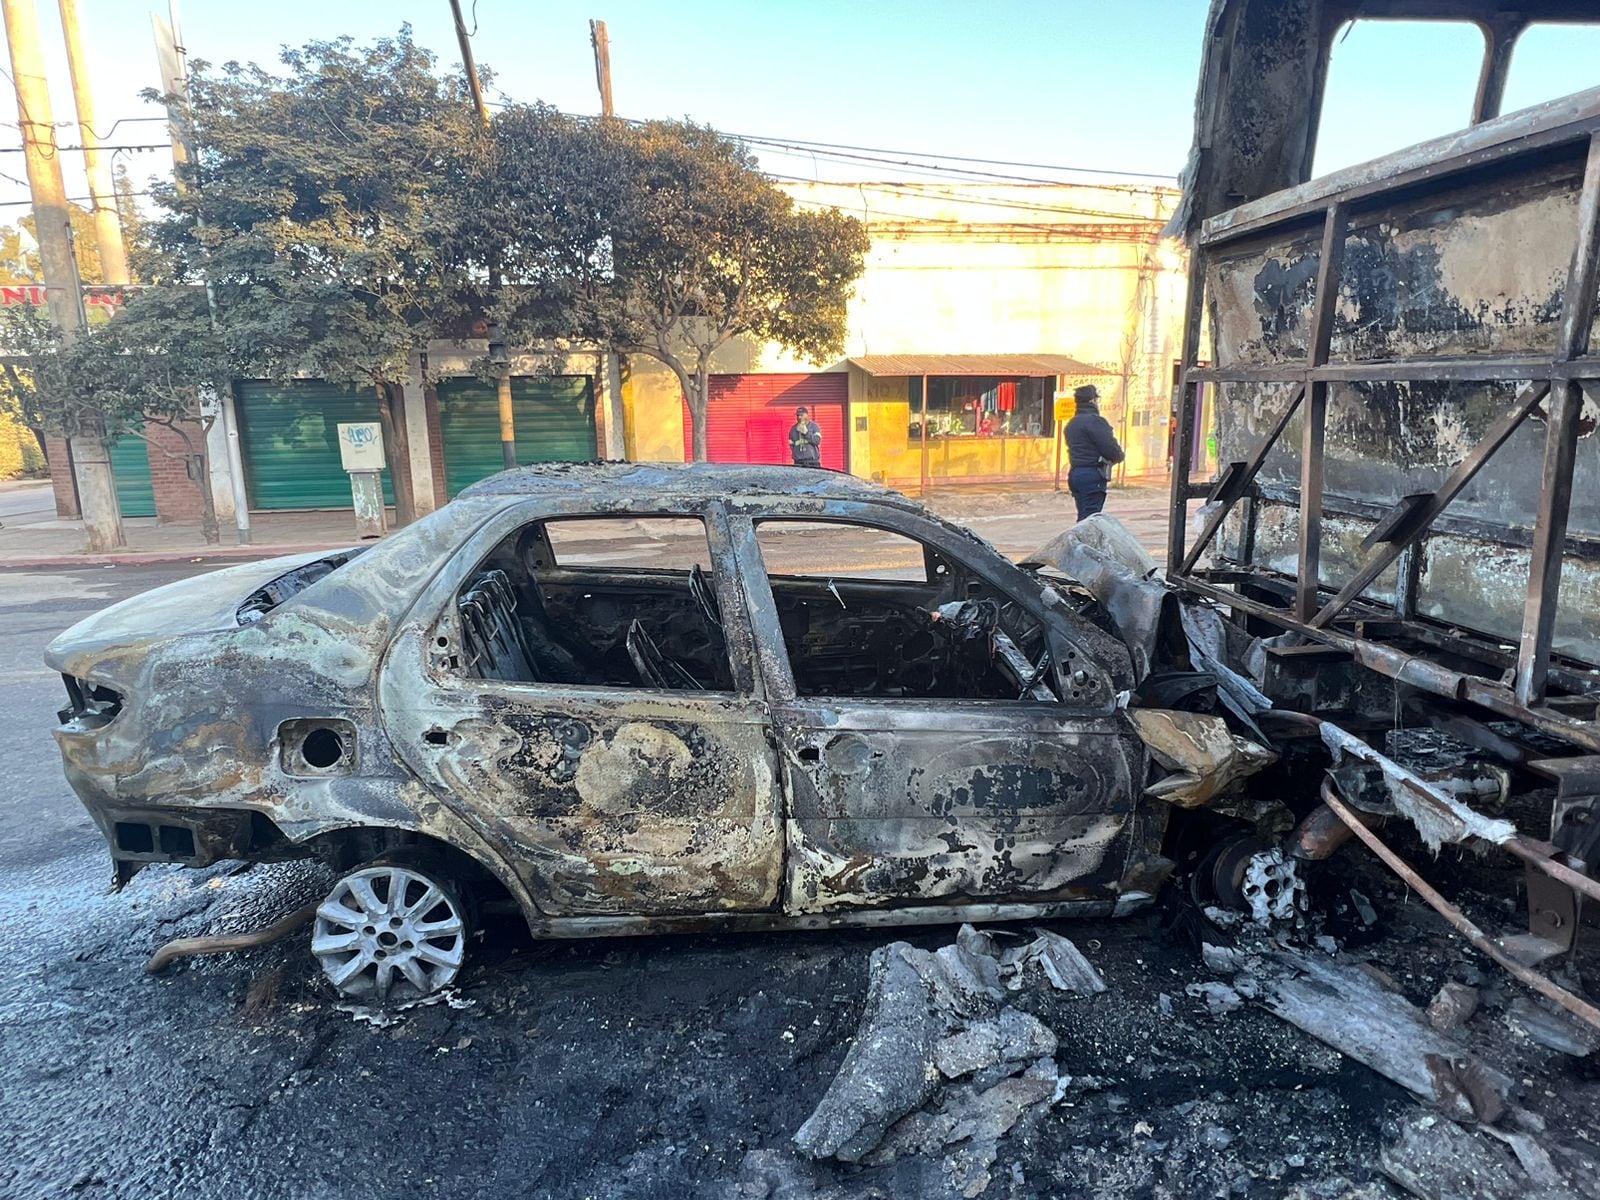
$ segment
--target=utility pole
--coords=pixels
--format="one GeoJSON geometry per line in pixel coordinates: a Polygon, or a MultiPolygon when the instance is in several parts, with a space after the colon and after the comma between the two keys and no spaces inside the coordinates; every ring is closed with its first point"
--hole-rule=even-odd
{"type": "MultiPolygon", "coordinates": [[[[0,0],[3,10],[37,236],[50,321],[69,339],[81,334],[85,324],[79,276],[73,254],[70,215],[60,165],[47,80],[44,72],[34,0],[0,0]]],[[[70,437],[70,447],[89,552],[104,553],[126,545],[114,482],[102,432],[94,421],[87,430],[70,437]]]]}
{"type": "Polygon", "coordinates": [[[613,103],[609,51],[609,41],[606,23],[602,20],[590,19],[591,40],[594,52],[597,80],[600,94],[602,115],[608,118],[615,116],[613,103]]]}
{"type": "MultiPolygon", "coordinates": [[[[517,467],[515,423],[509,361],[503,338],[497,326],[491,325],[488,333],[490,358],[497,369],[497,397],[503,464],[504,469],[517,467]]],[[[490,128],[490,118],[484,99],[470,40],[459,0],[450,0],[455,29],[470,90],[487,138],[490,128]]],[[[501,279],[497,266],[490,263],[490,290],[498,301],[501,279]]]]}
{"type": "MultiPolygon", "coordinates": [[[[625,438],[625,418],[621,388],[621,359],[614,351],[607,349],[598,355],[599,379],[604,424],[606,457],[614,459],[626,459],[625,438]]],[[[607,119],[615,118],[609,52],[609,38],[605,20],[591,19],[590,27],[602,116],[607,119]]]]}
{"type": "Polygon", "coordinates": [[[123,285],[131,282],[109,159],[100,144],[100,134],[96,127],[90,77],[84,61],[77,0],[58,0],[78,122],[103,280],[106,284],[123,285]]]}
{"type": "MultiPolygon", "coordinates": [[[[212,490],[213,504],[220,522],[232,516],[239,544],[248,545],[253,543],[235,400],[230,386],[203,402],[216,413],[206,434],[208,459],[212,465],[212,478],[203,483],[212,490]]],[[[168,123],[172,149],[175,187],[181,191],[187,187],[182,169],[192,158],[186,138],[188,126],[186,53],[182,42],[176,0],[170,0],[167,19],[154,12],[150,13],[163,93],[167,96],[168,123]]],[[[208,308],[214,328],[218,318],[214,292],[208,279],[206,285],[208,308]]]]}

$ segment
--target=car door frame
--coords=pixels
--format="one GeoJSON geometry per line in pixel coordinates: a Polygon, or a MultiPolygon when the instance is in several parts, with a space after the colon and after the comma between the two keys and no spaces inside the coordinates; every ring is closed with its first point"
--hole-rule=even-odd
{"type": "Polygon", "coordinates": [[[786,865],[783,907],[792,915],[889,907],[957,908],[980,904],[1035,905],[1055,911],[1117,912],[1151,898],[1139,884],[1158,855],[1163,824],[1137,796],[1145,754],[1118,710],[1110,674],[1071,629],[1064,611],[1046,602],[1047,589],[976,536],[899,507],[859,501],[730,501],[728,519],[779,746],[785,803],[786,865]],[[1061,675],[1066,699],[1014,701],[799,695],[755,527],[763,520],[839,521],[910,537],[1009,597],[1043,625],[1055,661],[1072,667],[1061,675]],[[1006,880],[1017,843],[1038,833],[1036,815],[1019,811],[962,817],[898,797],[897,744],[919,737],[927,744],[969,745],[1048,762],[1040,769],[1084,773],[1089,794],[1107,801],[1080,814],[1058,813],[1061,829],[1078,824],[1080,836],[1057,847],[1067,871],[1015,877],[1008,889],[982,893],[981,879],[1006,880]],[[861,769],[854,789],[830,788],[834,755],[861,769]],[[995,837],[990,850],[961,840],[981,826],[995,837]],[[930,848],[934,825],[949,842],[948,852],[930,848]],[[921,875],[926,884],[905,887],[904,878],[921,875]],[[887,844],[902,853],[885,855],[872,850],[887,844]],[[874,878],[890,880],[888,891],[874,887],[874,878]],[[1075,864],[1089,864],[1086,872],[1070,874],[1075,864]]]}
{"type": "Polygon", "coordinates": [[[722,505],[705,497],[665,498],[635,503],[608,498],[602,503],[576,495],[519,499],[487,520],[457,548],[441,571],[424,587],[385,655],[379,678],[379,702],[394,750],[456,816],[497,848],[544,915],[563,925],[714,912],[771,912],[780,901],[784,854],[777,758],[764,677],[757,666],[756,643],[722,505]],[[534,683],[477,678],[464,672],[460,620],[455,600],[463,583],[501,541],[521,527],[546,520],[685,518],[703,522],[733,683],[731,692],[534,683]],[[685,874],[726,885],[714,896],[648,898],[627,889],[628,874],[651,875],[651,863],[619,846],[603,870],[562,844],[560,837],[511,819],[518,793],[483,766],[513,762],[530,746],[530,734],[507,728],[506,717],[520,703],[529,713],[548,713],[555,724],[555,744],[538,748],[543,757],[582,755],[588,746],[561,746],[560,722],[604,718],[650,729],[697,723],[733,729],[749,808],[744,824],[709,844],[685,874]],[[729,879],[728,860],[717,853],[743,838],[742,877],[729,879]]]}

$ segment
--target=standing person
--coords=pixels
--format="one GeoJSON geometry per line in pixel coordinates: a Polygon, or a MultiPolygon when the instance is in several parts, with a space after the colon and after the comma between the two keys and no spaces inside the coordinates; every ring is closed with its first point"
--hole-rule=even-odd
{"type": "Polygon", "coordinates": [[[1100,414],[1098,404],[1099,392],[1092,384],[1075,389],[1076,413],[1066,426],[1065,434],[1069,455],[1068,485],[1076,503],[1078,521],[1103,510],[1111,466],[1122,461],[1125,456],[1108,421],[1100,414]]]}
{"type": "Polygon", "coordinates": [[[809,408],[802,406],[795,411],[795,422],[788,434],[793,465],[803,467],[821,468],[820,451],[822,436],[819,426],[810,417],[809,408]]]}

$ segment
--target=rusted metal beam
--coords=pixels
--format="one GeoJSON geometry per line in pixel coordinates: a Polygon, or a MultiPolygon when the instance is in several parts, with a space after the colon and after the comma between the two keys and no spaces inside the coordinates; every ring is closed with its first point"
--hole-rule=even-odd
{"type": "Polygon", "coordinates": [[[1600,89],[1591,89],[1529,109],[1525,113],[1444,136],[1244,204],[1211,217],[1203,222],[1196,245],[1208,249],[1285,225],[1302,224],[1333,203],[1356,206],[1368,200],[1380,201],[1403,189],[1419,185],[1450,186],[1451,177],[1497,162],[1561,146],[1581,147],[1600,126],[1600,89]]]}
{"type": "MultiPolygon", "coordinates": [[[[1327,382],[1311,382],[1303,417],[1298,582],[1295,610],[1300,620],[1307,620],[1316,612],[1320,574],[1322,507],[1325,473],[1324,451],[1328,394],[1327,382]]],[[[1313,369],[1327,363],[1341,277],[1347,218],[1345,206],[1336,202],[1328,208],[1324,221],[1306,366],[1313,369]]]]}
{"type": "Polygon", "coordinates": [[[1486,42],[1484,59],[1481,68],[1472,110],[1471,124],[1475,126],[1499,116],[1508,72],[1516,42],[1527,23],[1527,18],[1517,13],[1500,13],[1480,24],[1486,42]]]}
{"type": "Polygon", "coordinates": [[[1342,802],[1331,779],[1324,779],[1321,797],[1329,809],[1348,825],[1358,838],[1478,950],[1518,980],[1594,1027],[1600,1030],[1600,1009],[1511,958],[1474,923],[1433,888],[1412,868],[1361,822],[1357,814],[1342,802]]]}
{"type": "Polygon", "coordinates": [[[1214,367],[1197,369],[1192,376],[1204,382],[1302,382],[1320,380],[1330,382],[1436,381],[1475,382],[1543,380],[1549,377],[1587,379],[1600,379],[1600,357],[1583,356],[1572,359],[1553,360],[1547,355],[1478,356],[1463,355],[1432,358],[1401,358],[1329,363],[1309,368],[1302,361],[1244,367],[1214,367]]]}
{"type": "Polygon", "coordinates": [[[1177,404],[1177,425],[1168,516],[1168,570],[1179,571],[1185,559],[1187,504],[1191,492],[1192,450],[1198,391],[1201,384],[1197,375],[1205,292],[1206,255],[1197,247],[1191,254],[1186,294],[1186,318],[1182,350],[1183,375],[1180,383],[1177,404]]]}
{"type": "MultiPolygon", "coordinates": [[[[1509,410],[1491,426],[1471,453],[1461,460],[1437,490],[1409,507],[1391,533],[1373,547],[1364,563],[1328,604],[1309,620],[1312,627],[1324,627],[1370,585],[1393,562],[1428,531],[1434,521],[1465,488],[1489,459],[1514,432],[1550,389],[1549,383],[1533,382],[1522,388],[1509,410]]],[[[1374,539],[1382,533],[1384,525],[1374,529],[1374,539]]]]}
{"type": "MultiPolygon", "coordinates": [[[[1444,668],[1397,648],[1331,628],[1315,629],[1296,620],[1288,609],[1271,605],[1191,575],[1173,580],[1179,588],[1219,602],[1237,611],[1252,615],[1349,652],[1359,665],[1428,693],[1448,699],[1465,701],[1600,754],[1600,725],[1547,709],[1535,709],[1517,702],[1511,689],[1486,678],[1444,668]]],[[[1240,571],[1227,572],[1233,583],[1248,582],[1238,578],[1240,571]]]]}
{"type": "MultiPolygon", "coordinates": [[[[1533,529],[1523,525],[1505,525],[1468,517],[1452,517],[1448,511],[1434,520],[1432,527],[1435,534],[1446,534],[1482,540],[1497,545],[1525,549],[1532,547],[1533,529]]],[[[1324,495],[1324,514],[1378,522],[1390,511],[1375,503],[1337,495],[1324,495]]],[[[1299,501],[1298,488],[1292,484],[1258,483],[1256,491],[1264,502],[1298,506],[1299,501]]],[[[1564,552],[1581,557],[1600,558],[1600,537],[1569,530],[1564,552]]]]}
{"type": "MultiPolygon", "coordinates": [[[[1582,393],[1577,381],[1568,379],[1553,387],[1530,572],[1514,687],[1519,702],[1533,705],[1543,699],[1557,612],[1561,565],[1570,510],[1582,393]]],[[[1565,291],[1557,348],[1561,358],[1571,360],[1587,353],[1595,307],[1597,264],[1600,260],[1600,135],[1591,137],[1578,211],[1578,234],[1565,291]]]]}
{"type": "Polygon", "coordinates": [[[1237,502],[1249,489],[1271,450],[1300,406],[1306,390],[1303,384],[1295,392],[1272,428],[1252,452],[1248,460],[1230,465],[1230,470],[1219,481],[1212,497],[1221,503],[1207,520],[1179,569],[1179,573],[1186,574],[1191,571],[1237,502]]]}

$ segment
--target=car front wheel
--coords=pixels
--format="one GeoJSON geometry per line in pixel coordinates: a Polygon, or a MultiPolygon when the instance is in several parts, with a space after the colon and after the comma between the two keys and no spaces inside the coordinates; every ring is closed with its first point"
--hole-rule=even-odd
{"type": "Polygon", "coordinates": [[[417,999],[447,988],[457,979],[465,959],[470,919],[460,886],[433,863],[379,860],[344,875],[317,909],[312,935],[312,951],[332,985],[347,997],[384,1001],[417,999]]]}

